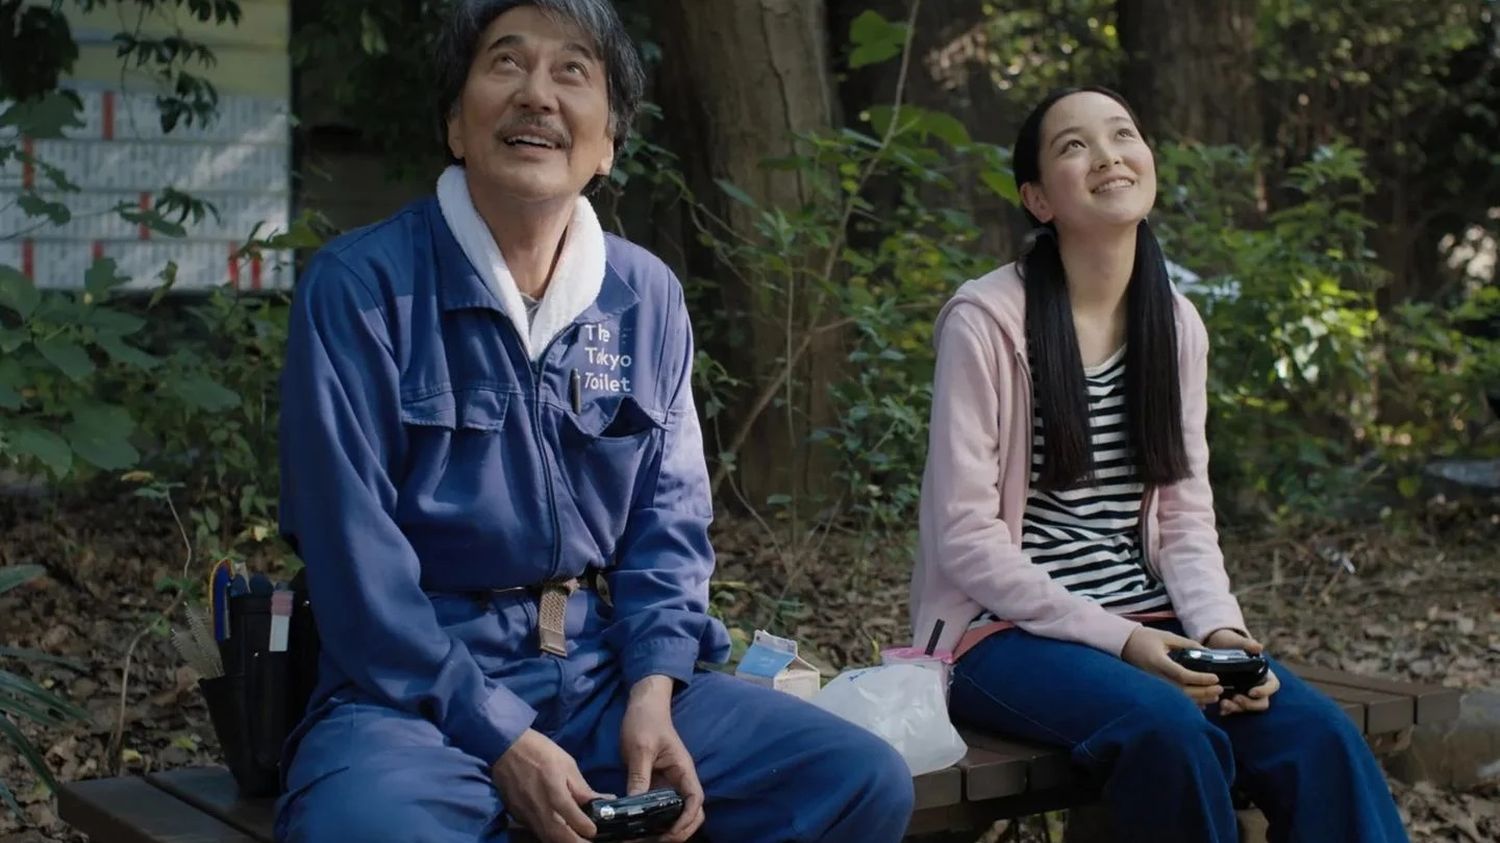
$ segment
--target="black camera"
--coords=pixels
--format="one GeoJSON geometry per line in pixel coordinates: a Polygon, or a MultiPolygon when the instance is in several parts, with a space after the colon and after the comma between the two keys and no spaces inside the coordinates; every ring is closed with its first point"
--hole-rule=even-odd
{"type": "Polygon", "coordinates": [[[598,830],[593,841],[628,841],[658,835],[670,829],[685,809],[685,801],[674,789],[660,788],[638,795],[607,800],[601,799],[590,802],[585,809],[598,830]]]}
{"type": "Polygon", "coordinates": [[[1264,656],[1251,654],[1241,649],[1193,648],[1173,649],[1168,655],[1173,661],[1189,670],[1216,675],[1223,690],[1221,700],[1244,694],[1265,681],[1268,673],[1268,663],[1264,656]]]}

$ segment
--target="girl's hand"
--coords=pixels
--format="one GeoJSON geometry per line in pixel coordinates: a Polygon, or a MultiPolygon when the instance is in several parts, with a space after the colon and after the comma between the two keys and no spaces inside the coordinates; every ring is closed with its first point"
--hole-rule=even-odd
{"type": "Polygon", "coordinates": [[[1168,658],[1170,650],[1200,647],[1199,643],[1179,635],[1141,625],[1130,635],[1120,657],[1129,664],[1160,677],[1178,686],[1200,706],[1207,706],[1218,700],[1223,690],[1214,674],[1191,671],[1168,658]]]}
{"type": "MultiPolygon", "coordinates": [[[[1236,713],[1265,711],[1269,708],[1270,698],[1280,687],[1279,679],[1273,671],[1268,671],[1266,679],[1263,683],[1250,690],[1247,695],[1236,695],[1219,703],[1219,711],[1222,716],[1236,713]]],[[[1241,649],[1253,655],[1261,654],[1264,646],[1253,639],[1234,630],[1228,628],[1216,630],[1204,639],[1205,646],[1217,649],[1241,649]]]]}

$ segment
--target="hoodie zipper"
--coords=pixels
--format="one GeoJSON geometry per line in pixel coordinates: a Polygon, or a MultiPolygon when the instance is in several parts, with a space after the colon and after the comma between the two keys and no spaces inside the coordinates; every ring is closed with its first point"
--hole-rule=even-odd
{"type": "Polygon", "coordinates": [[[1160,572],[1157,568],[1151,554],[1149,521],[1151,508],[1155,502],[1157,491],[1156,486],[1147,486],[1143,494],[1139,530],[1141,546],[1141,557],[1144,566],[1157,582],[1163,582],[1160,572]]]}
{"type": "MultiPolygon", "coordinates": [[[[1018,370],[1022,373],[1025,382],[1023,393],[1026,397],[1028,411],[1025,415],[1027,429],[1025,433],[1026,453],[1024,468],[1028,493],[1031,487],[1030,477],[1033,467],[1034,432],[1031,428],[1035,413],[1033,389],[1029,369],[1029,363],[1022,352],[1018,350],[1014,352],[1018,370]]],[[[1022,504],[1024,514],[1025,500],[1022,504]]]]}

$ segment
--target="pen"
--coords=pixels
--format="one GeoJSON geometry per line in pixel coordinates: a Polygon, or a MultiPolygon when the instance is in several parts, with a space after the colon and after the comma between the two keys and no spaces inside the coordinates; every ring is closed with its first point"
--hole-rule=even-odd
{"type": "Polygon", "coordinates": [[[581,412],[581,380],[577,369],[572,369],[570,376],[570,391],[572,407],[575,414],[581,412]]]}

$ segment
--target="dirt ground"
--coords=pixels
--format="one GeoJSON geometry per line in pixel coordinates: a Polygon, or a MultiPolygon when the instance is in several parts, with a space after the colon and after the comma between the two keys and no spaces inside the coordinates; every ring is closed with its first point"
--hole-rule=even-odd
{"type": "MultiPolygon", "coordinates": [[[[1254,632],[1281,657],[1459,687],[1500,689],[1500,510],[1437,502],[1404,526],[1378,525],[1286,535],[1225,535],[1227,563],[1254,632]]],[[[66,656],[83,668],[23,662],[0,665],[38,680],[90,712],[90,723],[51,732],[23,726],[62,781],[106,775],[109,738],[119,722],[121,670],[125,648],[172,600],[156,586],[182,569],[185,550],[168,513],[149,501],[80,505],[63,510],[32,500],[0,499],[0,565],[45,564],[52,576],[0,598],[0,643],[66,656]]],[[[777,552],[761,525],[747,519],[722,519],[715,527],[720,560],[714,605],[733,625],[769,627],[796,636],[831,670],[871,662],[880,647],[905,642],[906,588],[905,550],[894,542],[832,532],[799,556],[777,552]]],[[[132,772],[214,763],[217,747],[192,675],[160,632],[150,630],[140,639],[125,699],[121,770],[132,772]]],[[[1458,791],[1391,782],[1414,841],[1500,841],[1500,781],[1458,791]]],[[[0,752],[0,778],[14,790],[26,815],[19,819],[0,807],[0,843],[82,840],[58,821],[54,800],[10,750],[0,752]]],[[[1023,830],[1022,839],[1044,839],[1037,823],[1023,830]]],[[[194,577],[207,568],[196,562],[194,577]]]]}

